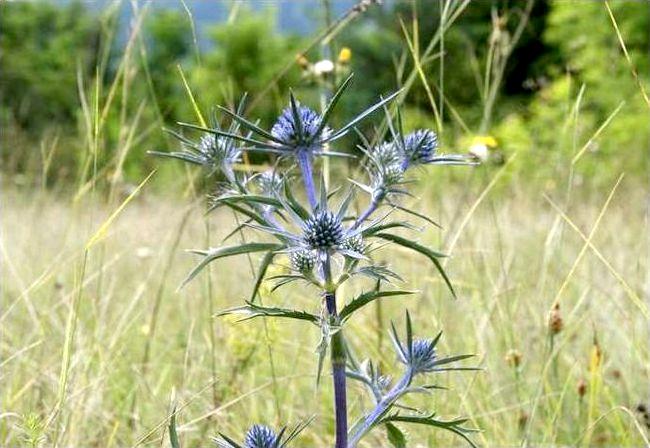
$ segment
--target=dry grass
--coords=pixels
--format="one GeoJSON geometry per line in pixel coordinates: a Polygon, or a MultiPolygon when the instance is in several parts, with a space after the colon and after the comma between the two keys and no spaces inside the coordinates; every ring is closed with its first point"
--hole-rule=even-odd
{"type": "MultiPolygon", "coordinates": [[[[238,435],[252,422],[292,422],[317,414],[299,446],[327,446],[334,428],[328,381],[315,388],[317,328],[291,322],[257,321],[239,324],[211,318],[212,311],[240,303],[248,295],[251,273],[247,258],[214,263],[209,285],[205,273],[181,292],[175,290],[195,261],[181,249],[206,246],[206,231],[200,207],[187,208],[187,200],[152,196],[145,187],[144,193],[130,204],[109,230],[109,236],[84,255],[84,244],[115,207],[99,206],[97,200],[79,204],[50,194],[3,191],[1,355],[2,405],[0,446],[20,446],[42,438],[43,446],[167,446],[165,428],[173,403],[177,405],[182,446],[205,446],[217,430],[238,435]],[[148,363],[142,362],[149,343],[148,363]]],[[[379,360],[389,370],[396,365],[385,330],[390,318],[399,321],[406,305],[414,315],[416,332],[424,337],[445,330],[441,349],[450,353],[474,352],[483,371],[439,375],[435,383],[451,388],[426,397],[442,417],[469,416],[473,425],[483,430],[475,438],[481,445],[646,445],[648,436],[633,411],[637,404],[647,399],[650,360],[647,305],[641,302],[648,269],[647,224],[642,206],[644,193],[624,179],[604,210],[609,192],[574,190],[572,203],[565,205],[561,191],[522,191],[512,185],[488,192],[477,202],[494,172],[476,175],[460,189],[421,188],[422,205],[449,230],[428,230],[419,238],[434,247],[454,248],[447,266],[461,297],[455,302],[423,259],[396,250],[381,255],[406,276],[406,287],[418,288],[422,294],[410,298],[386,299],[379,308],[369,307],[347,332],[355,349],[379,360]],[[546,318],[555,300],[559,303],[564,329],[551,340],[546,318]],[[521,353],[521,368],[515,369],[505,358],[511,349],[521,353]],[[587,386],[584,397],[577,394],[580,380],[587,386]],[[595,223],[599,223],[588,244],[576,229],[588,238],[595,223]],[[549,201],[567,212],[563,219],[549,201]]],[[[315,292],[291,287],[263,297],[269,303],[288,303],[315,310],[320,306],[315,292]]],[[[408,427],[413,446],[460,444],[443,433],[408,427]]],[[[232,215],[225,213],[210,217],[210,237],[215,243],[233,227],[232,215]]],[[[368,400],[361,388],[351,384],[351,415],[354,420],[368,400]]],[[[364,446],[378,446],[383,436],[380,430],[364,446]]]]}

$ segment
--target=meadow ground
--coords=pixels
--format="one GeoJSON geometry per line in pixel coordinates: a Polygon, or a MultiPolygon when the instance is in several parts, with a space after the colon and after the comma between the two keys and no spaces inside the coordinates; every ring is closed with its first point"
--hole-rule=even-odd
{"type": "MultiPolygon", "coordinates": [[[[232,215],[223,211],[210,216],[207,226],[198,200],[157,196],[145,188],[111,225],[105,238],[84,252],[84,245],[120,202],[104,205],[91,195],[76,202],[64,195],[6,188],[3,192],[2,227],[2,299],[0,355],[2,407],[0,445],[100,447],[167,446],[166,426],[174,405],[183,447],[206,446],[215,433],[239,434],[254,421],[293,423],[316,414],[298,446],[332,446],[333,418],[329,380],[315,387],[317,328],[300,323],[256,320],[242,323],[212,317],[218,310],[242,303],[251,290],[251,264],[245,257],[213,263],[211,270],[178,292],[177,287],[196,260],[182,249],[205,247],[210,239],[215,244],[235,226],[232,215]]],[[[400,326],[406,306],[411,311],[418,336],[431,336],[443,329],[442,353],[477,353],[466,365],[479,365],[483,370],[438,375],[434,383],[448,388],[417,399],[431,404],[440,417],[468,416],[470,426],[482,429],[473,437],[482,446],[530,445],[637,446],[648,444],[648,432],[634,408],[648,400],[650,354],[647,304],[643,295],[648,276],[648,231],[644,191],[631,179],[623,179],[611,196],[613,184],[599,192],[575,186],[568,201],[565,188],[537,189],[496,182],[494,189],[487,188],[496,173],[484,171],[444,189],[437,186],[435,169],[424,173],[416,208],[436,218],[445,230],[428,229],[418,235],[421,241],[452,254],[445,264],[460,296],[454,301],[431,266],[418,256],[391,248],[379,254],[405,276],[404,289],[418,289],[421,293],[373,304],[350,323],[349,340],[391,371],[396,365],[387,330],[391,319],[400,326]],[[560,303],[553,319],[557,334],[548,327],[552,304],[560,303]]],[[[317,311],[320,305],[314,291],[290,286],[271,293],[267,283],[262,294],[265,303],[286,304],[317,311]]],[[[405,427],[415,447],[462,445],[462,441],[440,431],[405,427]]],[[[349,384],[350,416],[354,420],[370,400],[359,385],[349,384]]],[[[384,433],[378,430],[363,446],[385,446],[384,433]]],[[[350,298],[354,291],[349,287],[343,296],[350,298]]]]}

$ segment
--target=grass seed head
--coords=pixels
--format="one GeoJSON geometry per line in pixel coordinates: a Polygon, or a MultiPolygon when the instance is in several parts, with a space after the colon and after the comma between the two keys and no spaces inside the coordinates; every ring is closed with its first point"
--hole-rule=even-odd
{"type": "Polygon", "coordinates": [[[564,324],[563,319],[561,315],[559,303],[555,303],[549,313],[548,320],[548,327],[552,335],[555,335],[559,333],[563,330],[564,324]]]}

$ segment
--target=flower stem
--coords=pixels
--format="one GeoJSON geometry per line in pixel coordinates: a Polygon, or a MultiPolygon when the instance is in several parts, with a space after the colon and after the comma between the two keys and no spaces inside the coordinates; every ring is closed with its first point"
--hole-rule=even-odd
{"type": "Polygon", "coordinates": [[[389,407],[402,396],[405,390],[410,386],[413,376],[412,370],[408,369],[407,371],[398,383],[378,402],[376,406],[367,416],[357,430],[351,436],[348,448],[354,448],[360,440],[377,422],[380,418],[384,416],[389,407]]]}
{"type": "Polygon", "coordinates": [[[367,219],[372,215],[377,208],[379,204],[379,201],[373,199],[370,203],[366,210],[362,213],[354,223],[351,229],[353,230],[357,228],[367,219]]]}
{"type": "Polygon", "coordinates": [[[312,209],[315,210],[317,206],[316,194],[313,179],[311,157],[308,151],[304,149],[299,149],[297,155],[297,159],[302,176],[308,200],[312,209]]]}
{"type": "MultiPolygon", "coordinates": [[[[331,357],[333,378],[336,428],[336,437],[335,448],[347,448],[347,407],[345,363],[346,365],[346,355],[342,331],[340,329],[332,335],[331,344],[331,357]]],[[[338,323],[338,316],[336,306],[336,298],[335,293],[327,293],[325,296],[327,310],[330,316],[338,323]]]]}

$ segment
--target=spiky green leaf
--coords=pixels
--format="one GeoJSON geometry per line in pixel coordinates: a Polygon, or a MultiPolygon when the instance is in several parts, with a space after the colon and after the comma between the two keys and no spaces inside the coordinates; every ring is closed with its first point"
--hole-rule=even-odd
{"type": "Polygon", "coordinates": [[[378,233],[373,236],[393,242],[401,246],[415,251],[429,258],[441,275],[454,298],[458,298],[449,278],[444,270],[438,258],[446,257],[446,255],[432,250],[415,242],[396,235],[385,233],[378,233]]]}
{"type": "Polygon", "coordinates": [[[403,295],[411,295],[417,293],[418,291],[387,290],[389,291],[371,291],[358,296],[343,307],[338,315],[344,320],[347,320],[355,311],[377,299],[385,297],[391,297],[403,295]]]}
{"type": "Polygon", "coordinates": [[[385,427],[387,432],[387,436],[388,440],[394,448],[406,448],[407,444],[406,437],[402,431],[394,425],[390,423],[385,423],[385,427]]]}
{"type": "Polygon", "coordinates": [[[201,255],[204,257],[199,264],[195,267],[181,284],[180,288],[184,287],[191,280],[206,266],[213,261],[222,258],[231,256],[257,252],[276,251],[281,249],[285,246],[281,244],[265,243],[247,243],[235,246],[227,246],[205,250],[192,250],[191,252],[201,255]]]}

